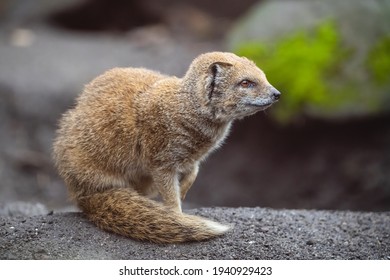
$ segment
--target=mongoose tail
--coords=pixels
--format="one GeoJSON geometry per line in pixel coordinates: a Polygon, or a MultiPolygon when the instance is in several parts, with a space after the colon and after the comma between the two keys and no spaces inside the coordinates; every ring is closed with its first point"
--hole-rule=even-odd
{"type": "Polygon", "coordinates": [[[103,230],[114,232],[118,234],[140,240],[158,243],[177,243],[191,241],[200,241],[210,239],[223,234],[230,229],[229,227],[210,220],[199,217],[178,212],[171,209],[157,202],[141,196],[134,190],[120,188],[122,189],[111,189],[78,198],[78,204],[90,220],[103,230]]]}

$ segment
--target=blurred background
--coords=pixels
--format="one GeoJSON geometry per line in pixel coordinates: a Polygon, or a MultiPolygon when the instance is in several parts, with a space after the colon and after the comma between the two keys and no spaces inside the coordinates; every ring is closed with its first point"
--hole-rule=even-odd
{"type": "Polygon", "coordinates": [[[182,77],[193,58],[203,52],[216,50],[229,51],[252,58],[265,72],[270,82],[283,93],[281,100],[267,111],[237,122],[224,146],[213,154],[202,166],[198,178],[185,199],[187,207],[213,206],[254,206],[279,208],[334,209],[361,211],[390,211],[390,0],[312,0],[267,1],[253,0],[228,1],[184,0],[145,0],[141,1],[121,0],[0,0],[0,213],[12,214],[11,205],[39,205],[38,209],[48,209],[58,211],[72,209],[63,183],[56,173],[51,160],[51,147],[57,123],[62,113],[73,105],[75,98],[92,78],[112,67],[146,67],[182,77]]]}

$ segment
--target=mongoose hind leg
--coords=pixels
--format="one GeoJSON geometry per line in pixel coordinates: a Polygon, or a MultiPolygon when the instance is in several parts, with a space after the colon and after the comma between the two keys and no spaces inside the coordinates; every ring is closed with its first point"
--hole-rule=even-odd
{"type": "Polygon", "coordinates": [[[197,176],[199,169],[199,163],[196,163],[189,172],[184,173],[183,176],[180,181],[180,194],[181,200],[184,200],[187,193],[193,184],[197,176]]]}
{"type": "Polygon", "coordinates": [[[156,188],[157,188],[165,206],[173,210],[178,212],[182,212],[181,205],[180,194],[180,190],[178,176],[177,172],[164,170],[159,170],[153,173],[153,181],[156,188]]]}

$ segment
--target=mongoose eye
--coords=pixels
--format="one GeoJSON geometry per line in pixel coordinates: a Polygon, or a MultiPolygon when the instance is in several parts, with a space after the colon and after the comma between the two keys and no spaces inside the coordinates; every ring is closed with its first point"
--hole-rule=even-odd
{"type": "Polygon", "coordinates": [[[240,86],[244,88],[252,88],[256,86],[256,83],[248,80],[244,80],[240,82],[240,86]]]}

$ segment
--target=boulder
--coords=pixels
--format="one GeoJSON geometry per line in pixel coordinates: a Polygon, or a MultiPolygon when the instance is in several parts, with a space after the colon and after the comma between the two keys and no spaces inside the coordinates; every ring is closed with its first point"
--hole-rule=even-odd
{"type": "Polygon", "coordinates": [[[300,1],[273,1],[261,2],[235,24],[228,36],[228,45],[230,50],[253,59],[265,72],[271,83],[283,93],[281,101],[272,111],[277,119],[285,122],[304,116],[326,119],[348,119],[375,115],[390,111],[390,0],[372,0],[374,1],[356,0],[338,1],[334,0],[300,1]]]}

